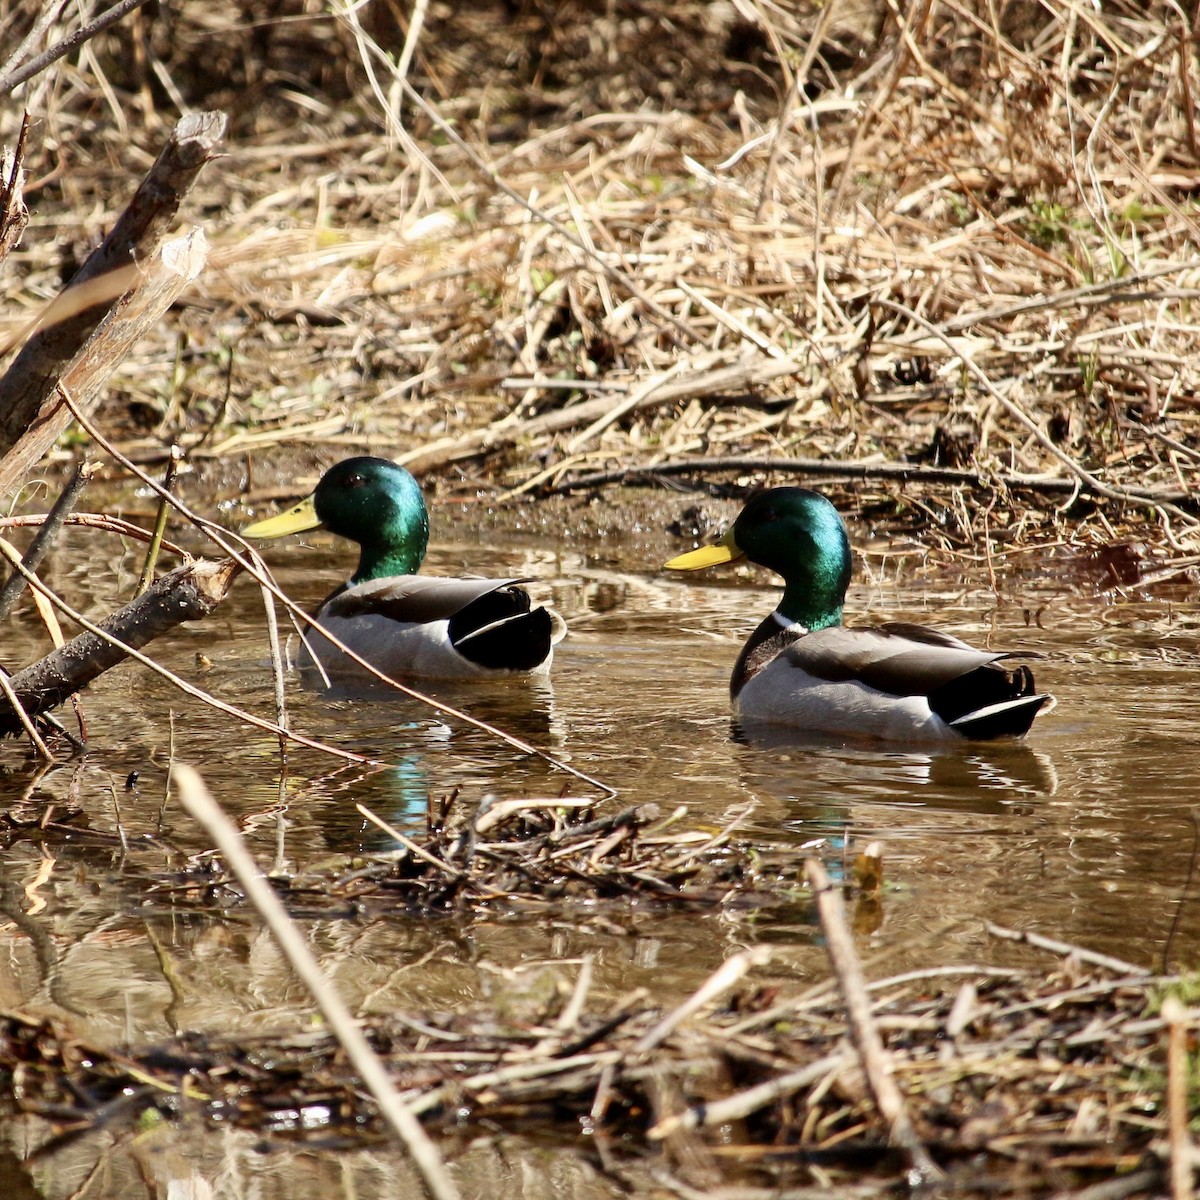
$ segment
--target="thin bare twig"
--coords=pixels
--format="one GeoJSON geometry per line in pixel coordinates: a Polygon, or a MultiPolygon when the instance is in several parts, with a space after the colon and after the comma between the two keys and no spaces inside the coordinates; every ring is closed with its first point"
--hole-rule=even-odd
{"type": "Polygon", "coordinates": [[[709,1127],[739,1120],[783,1097],[804,1089],[826,1076],[847,1066],[851,1060],[848,1052],[837,1052],[818,1059],[796,1071],[779,1075],[766,1082],[724,1098],[691,1108],[660,1121],[648,1130],[647,1137],[656,1140],[664,1138],[676,1130],[709,1127]]]}
{"type": "Polygon", "coordinates": [[[18,65],[27,52],[35,32],[38,37],[55,18],[55,14],[65,8],[65,4],[47,4],[38,24],[4,66],[5,73],[0,79],[0,96],[6,96],[18,86],[88,41],[104,30],[147,2],[147,0],[120,0],[116,4],[82,27],[22,66],[18,65]]]}
{"type": "Polygon", "coordinates": [[[634,1050],[639,1053],[646,1053],[656,1047],[684,1021],[696,1013],[714,998],[729,989],[751,969],[767,962],[770,956],[769,948],[762,946],[756,946],[731,956],[697,989],[682,1003],[666,1015],[636,1043],[634,1050]]]}
{"type": "Polygon", "coordinates": [[[1187,1036],[1190,1023],[1188,1012],[1179,997],[1170,993],[1162,1002],[1162,1017],[1167,1029],[1167,1086],[1166,1090],[1172,1200],[1193,1200],[1194,1151],[1189,1129],[1187,1036]]]}
{"type": "Polygon", "coordinates": [[[0,667],[0,688],[9,706],[19,721],[25,733],[38,755],[46,762],[53,761],[53,755],[42,739],[13,687],[9,673],[0,667]]]}
{"type": "Polygon", "coordinates": [[[282,729],[274,723],[219,699],[211,694],[183,679],[142,652],[108,632],[68,604],[36,576],[26,571],[17,560],[13,566],[24,575],[28,584],[39,592],[70,619],[81,627],[162,677],[186,694],[238,720],[277,735],[283,735],[308,748],[359,764],[383,766],[384,764],[355,753],[335,747],[287,729],[282,729]]]}
{"type": "MultiPolygon", "coordinates": [[[[98,464],[84,460],[78,464],[71,478],[63,489],[22,558],[22,563],[29,572],[36,572],[62,526],[70,515],[84,488],[98,468],[98,464]]],[[[5,620],[25,587],[25,576],[14,570],[0,591],[0,621],[5,620]]]]}
{"type": "MultiPolygon", "coordinates": [[[[160,497],[155,520],[142,571],[134,595],[143,594],[153,581],[156,564],[166,526],[169,509],[166,498],[160,497]]],[[[174,444],[170,450],[167,467],[165,472],[162,485],[165,492],[170,494],[178,468],[183,456],[182,448],[174,444]]]]}
{"type": "Polygon", "coordinates": [[[985,921],[985,928],[989,935],[1006,940],[1025,943],[1061,955],[1072,955],[1085,962],[1122,974],[1135,976],[1153,974],[1150,969],[1134,964],[1075,945],[1041,935],[1033,931],[1020,931],[1007,928],[985,921]]]}
{"type": "MultiPolygon", "coordinates": [[[[108,514],[92,513],[72,513],[65,518],[64,524],[69,527],[92,529],[113,534],[122,538],[127,538],[148,544],[151,537],[150,532],[125,520],[108,514]]],[[[0,529],[37,527],[43,525],[50,514],[21,514],[0,518],[0,529]]],[[[175,543],[164,538],[160,546],[179,558],[187,558],[187,552],[175,543]]]]}
{"type": "Polygon", "coordinates": [[[929,1182],[943,1176],[919,1139],[913,1126],[902,1094],[893,1077],[891,1062],[872,1016],[864,977],[845,918],[840,893],[836,891],[821,863],[813,858],[805,861],[805,873],[815,898],[825,938],[825,947],[842,995],[852,1038],[877,1107],[890,1128],[893,1141],[907,1154],[913,1169],[929,1182]]]}

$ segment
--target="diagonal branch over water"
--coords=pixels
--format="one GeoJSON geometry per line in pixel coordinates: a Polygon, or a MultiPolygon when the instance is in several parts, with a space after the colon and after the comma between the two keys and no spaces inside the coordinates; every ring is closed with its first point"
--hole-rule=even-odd
{"type": "MultiPolygon", "coordinates": [[[[386,675],[348,647],[287,595],[270,576],[261,559],[241,538],[197,513],[121,453],[79,409],[67,389],[60,384],[58,390],[64,402],[85,433],[119,464],[170,504],[282,604],[292,616],[317,630],[351,659],[377,679],[412,699],[444,715],[473,727],[524,753],[537,757],[553,768],[570,775],[612,797],[618,794],[617,789],[555,757],[521,738],[428,695],[386,675]]],[[[307,746],[333,752],[360,762],[372,761],[346,751],[335,751],[308,738],[220,701],[172,675],[168,670],[151,663],[153,668],[194,695],[216,704],[222,710],[277,734],[282,734],[307,746]]],[[[135,653],[139,661],[150,663],[146,656],[135,653]]]]}

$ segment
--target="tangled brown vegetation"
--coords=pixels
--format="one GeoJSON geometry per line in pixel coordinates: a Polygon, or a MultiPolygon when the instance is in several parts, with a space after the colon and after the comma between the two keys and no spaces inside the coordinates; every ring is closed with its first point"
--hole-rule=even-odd
{"type": "MultiPolygon", "coordinates": [[[[1063,510],[1076,542],[1107,541],[1124,520],[1182,550],[1194,525],[1196,287],[1195,33],[1173,4],[980,3],[854,4],[505,2],[401,8],[381,1],[355,13],[294,0],[266,6],[184,4],[152,18],[143,11],[92,41],[74,64],[23,86],[39,122],[28,164],[35,223],[7,273],[4,315],[9,337],[110,217],[182,108],[228,109],[228,155],[206,171],[193,205],[214,246],[209,269],[172,315],[170,334],[140,347],[110,398],[105,425],[144,461],[178,441],[196,458],[253,454],[278,445],[373,446],[427,472],[470,460],[473,485],[544,487],[584,474],[691,459],[788,460],[794,476],[810,461],[957,467],[935,483],[938,521],[965,539],[978,535],[974,500],[989,507],[989,529],[1026,539],[1061,538],[1063,510]]],[[[874,493],[895,498],[902,484],[884,480],[874,493]]]]}
{"type": "MultiPolygon", "coordinates": [[[[642,987],[615,994],[594,980],[591,958],[582,959],[572,984],[515,987],[481,1010],[379,1012],[361,1017],[371,1046],[413,1113],[448,1139],[491,1129],[579,1128],[591,1137],[606,1173],[620,1181],[648,1147],[662,1148],[661,1186],[678,1195],[774,1196],[887,1195],[920,1167],[960,1195],[1069,1195],[1090,1200],[1158,1193],[1165,1177],[1162,1036],[1173,1020],[1161,998],[1180,983],[1108,955],[988,924],[988,938],[1028,944],[1036,955],[1027,967],[960,964],[911,970],[863,985],[859,998],[843,972],[798,991],[754,979],[771,955],[763,944],[731,955],[692,994],[670,1007],[642,987]],[[853,1007],[859,999],[886,1045],[887,1070],[903,1088],[912,1141],[906,1144],[880,1101],[853,1007]],[[721,1191],[729,1167],[761,1187],[721,1191]]],[[[415,840],[390,830],[400,849],[274,881],[296,916],[372,920],[396,910],[428,920],[485,909],[496,918],[560,911],[576,923],[619,924],[656,906],[717,907],[732,921],[802,903],[795,847],[751,845],[726,829],[711,835],[674,831],[645,805],[598,818],[589,807],[559,800],[498,802],[469,813],[451,799],[429,808],[426,835],[415,840]]],[[[287,1030],[221,1036],[181,1031],[168,1039],[112,1049],[75,1032],[68,1021],[5,1011],[0,1014],[0,1091],[18,1111],[52,1123],[58,1148],[101,1126],[126,1126],[158,1114],[349,1146],[380,1139],[387,1128],[334,1031],[287,1030]]],[[[159,878],[139,901],[143,916],[241,908],[245,880],[207,856],[159,878]]],[[[880,863],[867,852],[847,866],[857,932],[873,929],[881,910],[880,863]]],[[[826,893],[818,905],[822,931],[831,947],[852,941],[840,901],[826,893]]],[[[46,815],[24,829],[51,839],[69,829],[46,815]]],[[[1173,1050],[1169,1071],[1183,1069],[1173,1050]]]]}
{"type": "MultiPolygon", "coordinates": [[[[596,1136],[607,1170],[618,1180],[629,1167],[619,1143],[668,1143],[668,1159],[687,1168],[659,1181],[670,1194],[700,1196],[720,1187],[722,1158],[736,1154],[753,1177],[794,1197],[892,1195],[902,1160],[868,1101],[864,1081],[855,1069],[840,1001],[829,986],[778,1004],[768,992],[743,988],[710,1013],[684,1022],[638,991],[597,1007],[582,975],[578,989],[540,1001],[525,997],[498,1021],[496,1013],[393,1015],[369,1022],[370,1041],[424,1120],[449,1132],[568,1119],[596,1136]],[[788,1187],[800,1162],[821,1180],[815,1187],[788,1187]]],[[[1084,1177],[1117,1178],[1079,1196],[1154,1194],[1162,1175],[1142,1157],[1155,1131],[1153,1096],[1160,1083],[1152,1051],[1162,1021],[1143,1012],[1144,975],[1081,971],[1079,963],[1059,962],[1049,975],[971,967],[878,980],[872,988],[897,1077],[905,1086],[920,1134],[946,1165],[955,1195],[1028,1195],[1084,1177]],[[980,1170],[988,1158],[1009,1163],[1004,1182],[980,1170]]],[[[0,1014],[0,1054],[21,1072],[24,1110],[54,1117],[72,1138],[101,1122],[158,1112],[283,1134],[374,1140],[382,1132],[377,1112],[343,1061],[337,1041],[324,1031],[223,1039],[192,1034],[118,1053],[78,1041],[49,1022],[0,1014]]],[[[765,1186],[728,1193],[755,1198],[781,1194],[765,1186]]]]}

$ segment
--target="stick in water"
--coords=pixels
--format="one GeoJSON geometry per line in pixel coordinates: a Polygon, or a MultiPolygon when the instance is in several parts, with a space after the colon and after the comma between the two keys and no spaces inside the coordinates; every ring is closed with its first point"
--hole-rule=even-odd
{"type": "MultiPolygon", "coordinates": [[[[29,572],[36,572],[59,530],[73,510],[84,487],[98,469],[99,464],[85,460],[78,465],[72,477],[56,501],[22,559],[22,563],[29,572]]],[[[20,571],[14,570],[0,592],[0,621],[6,619],[15,603],[25,589],[26,579],[20,571]]]]}
{"type": "Polygon", "coordinates": [[[902,1094],[892,1075],[891,1063],[871,1013],[871,1005],[862,970],[845,917],[841,898],[821,863],[813,858],[805,862],[805,872],[816,901],[819,917],[826,941],[826,950],[841,992],[852,1040],[858,1052],[866,1079],[878,1110],[890,1127],[892,1141],[907,1154],[911,1170],[927,1182],[942,1178],[942,1174],[919,1139],[908,1115],[902,1094]]]}
{"type": "Polygon", "coordinates": [[[346,1004],[334,988],[270,884],[264,878],[232,822],[209,793],[198,772],[188,766],[176,764],[172,773],[182,805],[211,837],[298,976],[310,992],[349,1059],[419,1169],[430,1195],[437,1200],[458,1200],[458,1191],[447,1173],[441,1155],[421,1125],[398,1094],[384,1064],[370,1046],[346,1004]]]}

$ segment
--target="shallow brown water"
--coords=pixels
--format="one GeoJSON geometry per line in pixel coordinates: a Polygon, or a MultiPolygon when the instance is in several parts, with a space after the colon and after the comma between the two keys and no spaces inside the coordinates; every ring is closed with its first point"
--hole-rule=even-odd
{"type": "MultiPolygon", "coordinates": [[[[772,841],[811,843],[833,869],[870,839],[883,840],[888,884],[882,926],[860,945],[873,975],[946,963],[1012,962],[1018,952],[985,936],[985,918],[1157,966],[1177,916],[1171,963],[1191,963],[1200,947],[1200,907],[1182,901],[1192,851],[1200,618],[1191,597],[1097,598],[1050,562],[992,593],[984,579],[920,575],[920,588],[896,582],[901,560],[871,557],[847,604],[853,618],[928,621],[976,642],[1038,651],[1037,679],[1059,699],[1025,744],[930,754],[867,746],[762,747],[731,740],[725,680],[740,640],[774,600],[765,572],[670,576],[644,567],[670,553],[652,537],[549,552],[524,539],[480,535],[434,546],[429,571],[536,576],[570,623],[549,687],[439,693],[620,790],[619,802],[688,806],[688,822],[712,828],[743,812],[747,828],[772,841]]],[[[163,792],[170,755],[198,766],[261,860],[299,868],[333,854],[387,845],[354,811],[358,801],[397,824],[419,829],[427,795],[557,795],[567,778],[555,769],[404,699],[328,699],[291,682],[292,723],[314,736],[390,761],[376,773],[295,751],[281,792],[277,742],[200,707],[138,668],[124,667],[97,683],[85,700],[94,753],[38,777],[12,743],[0,759],[3,805],[77,802],[99,834],[124,833],[128,841],[54,843],[52,866],[35,840],[14,838],[0,853],[7,885],[0,1006],[66,1012],[74,1030],[103,1044],[148,1041],[184,1029],[221,1033],[307,1024],[312,1006],[251,914],[241,910],[224,920],[142,905],[145,876],[207,849],[207,839],[163,792]]],[[[512,1004],[574,974],[581,954],[595,956],[597,1002],[643,985],[665,1004],[684,995],[736,948],[767,941],[777,953],[762,975],[792,987],[827,973],[808,920],[746,913],[680,916],[643,910],[469,921],[316,921],[305,925],[314,948],[352,1006],[364,1012],[451,1010],[482,1002],[512,1004]]],[[[312,1147],[260,1153],[254,1140],[228,1132],[167,1128],[140,1138],[102,1131],[33,1165],[25,1162],[46,1131],[11,1121],[0,1151],[0,1178],[32,1180],[41,1196],[67,1196],[102,1163],[89,1195],[123,1197],[176,1179],[226,1195],[392,1195],[408,1168],[388,1150],[332,1156],[312,1147]]],[[[269,714],[272,689],[256,589],[242,581],[216,619],[154,646],[158,658],[223,698],[269,714]]],[[[546,1149],[508,1136],[451,1149],[466,1194],[616,1195],[567,1134],[567,1143],[546,1149]]],[[[51,582],[93,612],[127,596],[139,565],[137,553],[85,559],[77,534],[51,567],[51,582]]],[[[275,549],[280,580],[303,602],[316,602],[348,562],[346,554],[322,543],[275,549]]],[[[38,654],[37,622],[23,607],[4,645],[10,663],[38,654]]]]}

